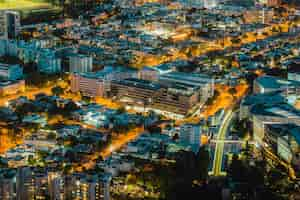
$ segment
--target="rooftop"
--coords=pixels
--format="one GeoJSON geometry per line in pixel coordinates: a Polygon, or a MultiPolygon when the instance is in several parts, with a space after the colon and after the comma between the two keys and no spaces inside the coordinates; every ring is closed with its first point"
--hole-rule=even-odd
{"type": "Polygon", "coordinates": [[[161,85],[153,82],[151,81],[138,79],[134,78],[129,78],[131,79],[127,79],[118,81],[113,81],[124,85],[125,85],[138,88],[142,88],[152,90],[157,90],[161,88],[161,85]]]}

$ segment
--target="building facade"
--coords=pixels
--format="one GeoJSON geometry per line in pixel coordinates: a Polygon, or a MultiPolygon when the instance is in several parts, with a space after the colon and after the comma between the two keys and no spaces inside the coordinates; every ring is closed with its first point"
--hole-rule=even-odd
{"type": "Polygon", "coordinates": [[[5,64],[0,63],[0,77],[3,79],[8,80],[12,80],[12,81],[20,79],[23,77],[23,69],[17,64],[13,65],[5,64]]]}
{"type": "Polygon", "coordinates": [[[91,72],[93,68],[93,58],[89,56],[81,55],[78,54],[70,57],[70,72],[74,73],[78,73],[91,72]]]}

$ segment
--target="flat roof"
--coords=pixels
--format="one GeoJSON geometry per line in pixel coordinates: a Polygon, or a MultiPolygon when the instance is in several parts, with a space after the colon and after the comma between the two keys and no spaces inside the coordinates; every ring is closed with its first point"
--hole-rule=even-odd
{"type": "Polygon", "coordinates": [[[123,85],[124,85],[140,88],[148,89],[153,90],[157,90],[161,88],[161,85],[153,82],[151,81],[145,80],[134,78],[128,78],[130,79],[126,79],[118,81],[112,81],[123,85]]]}
{"type": "Polygon", "coordinates": [[[264,76],[257,78],[255,81],[261,85],[265,88],[281,89],[280,88],[282,87],[293,86],[300,86],[300,83],[299,83],[295,81],[286,80],[271,76],[264,76]]]}

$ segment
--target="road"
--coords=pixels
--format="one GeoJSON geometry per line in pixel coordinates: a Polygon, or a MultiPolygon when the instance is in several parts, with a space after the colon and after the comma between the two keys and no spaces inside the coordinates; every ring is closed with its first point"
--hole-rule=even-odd
{"type": "Polygon", "coordinates": [[[114,137],[113,136],[112,142],[108,147],[104,149],[99,152],[94,152],[94,154],[89,156],[88,161],[89,162],[81,163],[76,169],[77,171],[81,171],[84,169],[92,169],[95,167],[96,163],[96,159],[100,157],[100,156],[105,159],[105,158],[109,157],[112,153],[117,151],[119,150],[130,142],[134,140],[139,137],[143,132],[144,134],[144,127],[139,127],[135,128],[126,133],[122,134],[118,134],[118,136],[114,137]]]}
{"type": "MultiPolygon", "coordinates": [[[[216,145],[214,157],[213,167],[212,171],[212,175],[217,176],[219,176],[223,174],[222,171],[222,165],[224,149],[224,142],[217,142],[216,145]]],[[[218,141],[223,141],[226,139],[226,135],[230,126],[230,124],[233,118],[234,114],[232,110],[228,110],[220,126],[217,138],[218,141]]]]}
{"type": "Polygon", "coordinates": [[[12,95],[5,96],[0,98],[0,106],[5,106],[8,102],[8,101],[16,99],[20,97],[21,96],[25,96],[29,98],[29,99],[33,99],[35,95],[39,94],[40,93],[44,93],[49,95],[51,94],[51,90],[53,86],[48,86],[48,87],[32,89],[26,89],[26,91],[24,92],[20,92],[16,94],[12,95]]]}

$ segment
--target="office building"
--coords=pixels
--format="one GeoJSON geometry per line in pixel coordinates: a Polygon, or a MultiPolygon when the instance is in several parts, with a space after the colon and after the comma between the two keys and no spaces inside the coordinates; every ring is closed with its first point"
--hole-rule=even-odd
{"type": "Polygon", "coordinates": [[[93,97],[99,96],[101,97],[105,96],[104,83],[101,79],[98,79],[98,77],[91,74],[92,75],[86,74],[73,74],[71,77],[71,91],[74,92],[81,92],[83,95],[93,97]]]}
{"type": "Polygon", "coordinates": [[[138,78],[144,80],[154,81],[158,81],[159,75],[159,71],[157,69],[148,67],[146,67],[144,68],[140,70],[139,70],[138,74],[138,78]]]}
{"type": "Polygon", "coordinates": [[[174,86],[187,87],[185,88],[189,91],[198,91],[200,98],[201,101],[204,102],[210,97],[214,96],[214,79],[204,74],[194,74],[178,72],[169,72],[171,73],[167,73],[160,75],[159,80],[163,85],[167,85],[171,87],[174,86]]]}
{"type": "Polygon", "coordinates": [[[193,84],[187,84],[193,82],[190,80],[186,80],[173,77],[168,79],[166,76],[164,79],[160,78],[159,82],[155,82],[147,80],[143,80],[134,78],[129,79],[119,80],[112,81],[111,88],[111,94],[118,99],[134,106],[138,106],[147,107],[155,109],[160,112],[173,113],[182,116],[186,115],[190,109],[200,102],[205,102],[207,98],[211,93],[211,91],[205,93],[201,95],[201,91],[205,91],[210,90],[211,86],[209,83],[209,89],[205,87],[208,85],[197,82],[193,84]],[[201,85],[204,87],[202,89],[201,85]]]}
{"type": "Polygon", "coordinates": [[[189,7],[204,8],[211,9],[217,6],[220,1],[221,0],[181,0],[180,3],[187,7],[189,7]]]}
{"type": "Polygon", "coordinates": [[[294,60],[293,63],[289,64],[288,67],[288,80],[292,81],[296,81],[300,82],[300,60],[294,60]]]}
{"type": "Polygon", "coordinates": [[[252,108],[250,112],[251,112],[253,124],[253,130],[254,140],[259,143],[262,144],[265,136],[266,127],[267,125],[282,124],[290,124],[288,123],[294,124],[298,126],[300,125],[300,115],[299,111],[298,111],[291,106],[287,104],[269,105],[264,105],[258,104],[252,108]]]}
{"type": "Polygon", "coordinates": [[[287,93],[290,91],[294,90],[299,90],[300,88],[300,83],[296,81],[290,80],[286,80],[271,76],[262,76],[254,80],[253,89],[254,93],[257,94],[261,93],[261,94],[265,93],[278,92],[286,91],[287,93]]]}
{"type": "Polygon", "coordinates": [[[74,174],[75,178],[73,184],[71,195],[72,195],[72,199],[78,199],[82,200],[86,199],[91,200],[108,200],[110,199],[109,190],[111,178],[111,175],[107,174],[74,174]]]}
{"type": "Polygon", "coordinates": [[[259,0],[258,2],[261,4],[263,4],[267,6],[274,7],[280,6],[280,5],[282,1],[283,0],[259,0]]]}
{"type": "Polygon", "coordinates": [[[286,123],[282,124],[275,124],[267,125],[266,128],[265,133],[264,142],[268,144],[270,148],[280,156],[285,161],[290,163],[294,160],[300,155],[300,140],[299,135],[300,131],[299,126],[289,123],[286,123]]]}
{"type": "Polygon", "coordinates": [[[123,68],[105,67],[104,69],[94,73],[83,73],[73,74],[71,78],[71,91],[74,92],[80,92],[87,96],[96,97],[103,97],[110,96],[111,86],[111,81],[114,80],[122,80],[127,78],[136,77],[137,75],[136,71],[123,68]]]}
{"type": "Polygon", "coordinates": [[[154,100],[160,91],[161,87],[159,84],[150,81],[133,78],[129,79],[119,80],[113,80],[111,86],[111,91],[112,95],[116,97],[122,101],[125,101],[132,104],[136,104],[141,106],[145,106],[152,105],[154,101],[154,100]]]}
{"type": "MultiPolygon", "coordinates": [[[[7,200],[30,200],[35,199],[44,200],[48,199],[59,200],[77,199],[76,200],[110,200],[110,189],[111,175],[106,173],[97,173],[93,174],[87,173],[76,173],[64,175],[57,171],[47,168],[21,167],[16,170],[15,176],[13,173],[8,174],[0,172],[0,177],[8,177],[5,179],[0,179],[0,191],[0,195],[5,195],[8,197],[15,197],[13,198],[7,198],[7,200]],[[1,185],[4,181],[8,185],[1,185]],[[7,192],[3,190],[7,188],[7,192]]],[[[1,198],[1,200],[6,200],[5,198],[1,198]]]]}

